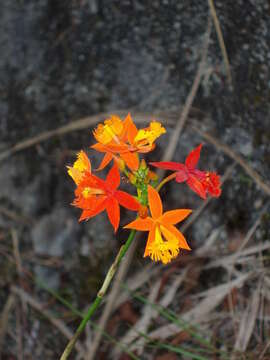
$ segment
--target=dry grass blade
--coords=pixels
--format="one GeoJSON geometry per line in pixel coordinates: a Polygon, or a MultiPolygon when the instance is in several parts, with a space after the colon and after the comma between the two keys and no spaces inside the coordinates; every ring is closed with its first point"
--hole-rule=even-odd
{"type": "Polygon", "coordinates": [[[16,222],[24,224],[29,225],[33,224],[33,220],[23,215],[19,215],[15,212],[11,210],[4,207],[5,206],[0,205],[0,213],[3,215],[16,222]]]}
{"type": "Polygon", "coordinates": [[[256,255],[254,254],[259,253],[262,251],[268,250],[270,247],[270,241],[266,241],[262,244],[256,245],[257,246],[250,247],[236,254],[228,255],[230,256],[223,257],[217,260],[214,260],[207,265],[206,264],[205,269],[217,268],[222,266],[226,268],[231,267],[232,267],[233,264],[238,263],[239,260],[249,256],[252,255],[256,255]]]}
{"type": "MultiPolygon", "coordinates": [[[[208,314],[216,308],[230,292],[233,288],[242,286],[247,279],[252,275],[250,273],[240,276],[236,279],[224,285],[220,285],[209,290],[205,293],[206,297],[202,300],[191,310],[186,313],[180,315],[181,320],[186,322],[199,323],[207,319],[208,314]]],[[[169,324],[161,327],[153,331],[148,334],[149,338],[154,339],[165,339],[173,335],[179,331],[179,326],[173,324],[169,324]]]]}
{"type": "MultiPolygon", "coordinates": [[[[178,289],[185,279],[188,269],[185,269],[181,275],[176,277],[175,279],[170,286],[169,290],[168,290],[159,302],[159,306],[160,305],[164,308],[168,307],[171,303],[175,297],[176,293],[178,289]]],[[[143,322],[143,318],[142,321],[142,325],[140,329],[141,334],[142,333],[147,333],[147,331],[150,325],[152,320],[159,316],[159,312],[152,307],[149,309],[149,313],[147,313],[146,321],[143,322]]],[[[142,336],[131,346],[131,351],[137,351],[138,355],[142,355],[144,350],[145,340],[142,336]]]]}
{"type": "MultiPolygon", "coordinates": [[[[137,289],[142,287],[145,283],[150,281],[153,277],[159,273],[162,267],[159,265],[155,265],[155,266],[151,263],[143,268],[143,270],[141,270],[133,276],[128,278],[129,290],[132,291],[136,291],[137,289]]],[[[118,308],[121,304],[128,300],[129,296],[129,293],[125,292],[119,295],[114,305],[114,309],[118,308]]]]}
{"type": "Polygon", "coordinates": [[[212,18],[213,18],[214,24],[216,31],[219,43],[223,57],[227,74],[228,81],[231,86],[232,86],[232,77],[230,67],[230,65],[226,49],[222,33],[220,25],[216,12],[213,0],[208,0],[208,2],[212,18]]]}
{"type": "MultiPolygon", "coordinates": [[[[143,309],[141,318],[136,322],[135,326],[132,327],[120,340],[121,343],[126,345],[130,345],[136,338],[140,336],[140,332],[143,332],[148,326],[151,320],[152,316],[152,310],[151,303],[155,302],[156,299],[160,288],[161,281],[157,280],[151,288],[150,293],[148,297],[148,302],[151,304],[146,304],[143,309]]],[[[114,357],[114,358],[118,359],[119,357],[119,349],[115,348],[113,353],[114,357]]]]}
{"type": "MultiPolygon", "coordinates": [[[[252,297],[246,310],[243,316],[241,321],[237,338],[234,346],[234,350],[239,351],[245,351],[251,338],[257,316],[258,311],[260,303],[260,299],[261,285],[262,285],[261,281],[260,281],[258,286],[252,297]]],[[[237,357],[233,357],[234,360],[237,357]]]]}
{"type": "Polygon", "coordinates": [[[9,295],[2,312],[0,322],[0,360],[1,360],[2,356],[2,348],[7,330],[8,320],[9,315],[15,303],[15,296],[12,294],[9,295]]]}
{"type": "MultiPolygon", "coordinates": [[[[19,287],[13,286],[11,288],[12,293],[18,296],[23,300],[48,319],[67,339],[71,339],[73,335],[73,334],[69,329],[63,322],[58,319],[55,318],[53,314],[44,308],[44,305],[35,299],[29,294],[19,287]]],[[[83,346],[82,346],[80,342],[77,342],[75,346],[76,350],[82,355],[80,356],[84,356],[85,351],[83,346]]]]}
{"type": "MultiPolygon", "coordinates": [[[[208,268],[213,267],[223,266],[225,267],[229,265],[233,265],[233,264],[240,256],[244,256],[252,254],[249,252],[243,252],[243,250],[254,234],[256,230],[260,224],[263,216],[267,211],[269,205],[268,201],[267,203],[263,208],[260,213],[257,219],[253,225],[249,230],[246,235],[237,251],[237,252],[229,256],[218,259],[208,265],[208,268]]],[[[255,252],[257,251],[261,251],[268,248],[268,243],[264,243],[262,248],[260,244],[259,246],[255,247],[255,252]]]]}

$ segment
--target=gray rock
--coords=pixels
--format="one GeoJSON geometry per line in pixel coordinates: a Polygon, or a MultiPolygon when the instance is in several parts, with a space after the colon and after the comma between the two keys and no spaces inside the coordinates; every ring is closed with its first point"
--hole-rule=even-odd
{"type": "Polygon", "coordinates": [[[75,247],[78,242],[79,226],[77,220],[74,216],[72,216],[68,210],[64,208],[55,208],[51,213],[42,217],[34,226],[31,232],[31,236],[35,253],[39,255],[57,256],[61,257],[71,252],[75,247]]]}

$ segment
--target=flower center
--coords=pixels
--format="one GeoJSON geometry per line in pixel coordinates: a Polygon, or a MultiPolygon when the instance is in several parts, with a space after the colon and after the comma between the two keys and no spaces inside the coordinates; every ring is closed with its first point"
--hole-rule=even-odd
{"type": "Polygon", "coordinates": [[[152,260],[157,261],[162,261],[162,263],[166,264],[169,262],[179,254],[179,248],[178,241],[175,236],[168,231],[165,227],[161,225],[157,225],[155,231],[155,239],[151,245],[149,247],[149,254],[152,260]],[[162,236],[162,232],[166,232],[166,235],[164,234],[166,238],[165,242],[162,236]]]}
{"type": "Polygon", "coordinates": [[[101,189],[97,189],[89,187],[85,187],[82,192],[83,197],[86,199],[94,195],[103,195],[105,192],[102,190],[101,189]]]}

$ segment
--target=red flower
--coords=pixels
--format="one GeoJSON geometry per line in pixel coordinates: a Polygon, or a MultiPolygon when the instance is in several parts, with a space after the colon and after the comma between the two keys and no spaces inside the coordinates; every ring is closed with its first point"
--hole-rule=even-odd
{"type": "Polygon", "coordinates": [[[119,204],[127,209],[137,211],[140,209],[140,204],[134,197],[123,191],[117,189],[120,184],[120,175],[116,163],[110,170],[105,181],[88,172],[79,183],[75,191],[75,198],[73,205],[83,210],[79,221],[86,220],[95,216],[105,210],[106,210],[109,219],[116,233],[119,226],[120,216],[120,209],[119,204]]]}
{"type": "Polygon", "coordinates": [[[200,157],[200,152],[202,147],[202,143],[200,145],[190,152],[185,161],[185,163],[169,162],[151,162],[150,164],[156,167],[168,170],[172,170],[176,171],[175,175],[175,179],[177,183],[186,182],[189,187],[201,197],[206,200],[207,193],[215,197],[219,197],[221,193],[220,182],[220,176],[213,172],[202,171],[196,168],[198,162],[200,157]]]}

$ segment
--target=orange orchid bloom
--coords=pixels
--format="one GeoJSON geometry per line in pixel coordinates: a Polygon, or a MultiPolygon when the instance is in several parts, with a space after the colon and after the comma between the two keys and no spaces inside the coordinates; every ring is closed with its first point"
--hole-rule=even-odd
{"type": "Polygon", "coordinates": [[[190,214],[192,210],[186,209],[179,209],[168,211],[164,213],[162,203],[158,192],[148,184],[148,199],[150,210],[152,217],[139,218],[125,226],[124,228],[140,230],[141,231],[149,231],[148,238],[144,254],[144,257],[148,256],[155,261],[162,261],[165,265],[179,254],[179,249],[183,249],[190,250],[190,248],[182,234],[174,225],[183,220],[190,214]]]}
{"type": "Polygon", "coordinates": [[[75,191],[75,198],[73,205],[83,210],[79,221],[86,220],[95,216],[105,210],[106,210],[109,219],[116,233],[119,226],[120,216],[120,209],[119,204],[124,207],[130,210],[137,211],[140,209],[140,204],[134,197],[123,191],[117,189],[120,184],[120,175],[116,164],[114,164],[107,176],[106,180],[102,180],[89,172],[85,173],[82,179],[79,183],[75,191]]]}
{"type": "Polygon", "coordinates": [[[137,170],[139,166],[139,162],[138,153],[146,153],[154,149],[154,142],[159,136],[166,132],[165,128],[163,128],[159,122],[153,121],[150,123],[149,127],[138,130],[132,119],[130,114],[128,114],[123,122],[118,116],[113,115],[108,119],[105,120],[104,124],[99,124],[92,134],[98,142],[91,147],[96,150],[105,153],[105,155],[98,169],[101,170],[107,166],[113,158],[116,160],[120,158],[132,171],[137,170]]]}
{"type": "Polygon", "coordinates": [[[74,163],[72,167],[71,166],[67,166],[68,170],[68,173],[72,178],[76,184],[77,185],[78,185],[84,176],[84,175],[86,172],[91,173],[91,164],[89,159],[87,155],[84,151],[80,151],[77,155],[77,159],[74,163]]]}

